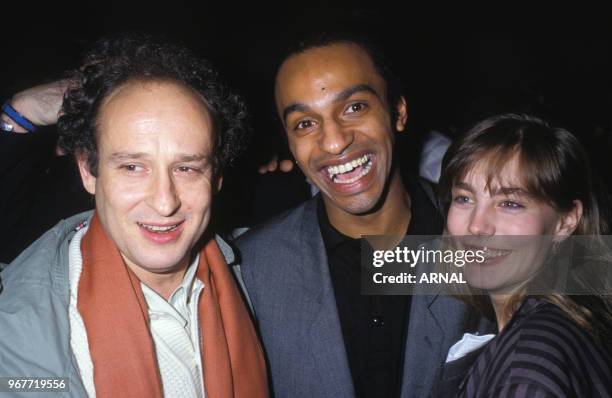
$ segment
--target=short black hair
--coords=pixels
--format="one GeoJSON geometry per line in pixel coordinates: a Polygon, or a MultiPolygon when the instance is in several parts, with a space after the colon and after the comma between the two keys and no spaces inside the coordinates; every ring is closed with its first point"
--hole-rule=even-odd
{"type": "Polygon", "coordinates": [[[285,47],[277,67],[277,72],[285,61],[293,56],[304,53],[310,50],[344,43],[357,45],[368,54],[376,70],[385,83],[386,89],[386,100],[393,123],[397,118],[397,106],[403,93],[403,89],[401,80],[394,70],[394,64],[392,58],[387,56],[384,49],[383,40],[374,33],[363,29],[356,26],[359,21],[350,19],[348,20],[335,20],[325,23],[317,31],[305,30],[293,34],[291,40],[285,47]]]}
{"type": "Polygon", "coordinates": [[[212,154],[213,172],[216,176],[242,152],[246,144],[248,131],[246,106],[241,97],[230,91],[220,79],[218,73],[209,62],[197,56],[184,46],[169,42],[163,38],[139,34],[131,34],[109,37],[97,41],[83,57],[79,68],[69,73],[70,85],[65,95],[58,123],[59,145],[64,152],[86,158],[89,171],[96,177],[98,165],[98,152],[96,134],[96,122],[101,105],[108,96],[121,86],[132,81],[171,81],[190,87],[200,95],[213,121],[214,135],[214,144],[212,154]]]}

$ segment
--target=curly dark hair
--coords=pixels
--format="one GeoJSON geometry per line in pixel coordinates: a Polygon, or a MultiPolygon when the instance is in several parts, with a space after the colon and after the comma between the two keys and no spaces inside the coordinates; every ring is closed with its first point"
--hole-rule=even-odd
{"type": "Polygon", "coordinates": [[[86,157],[90,172],[97,177],[98,155],[96,136],[96,121],[100,106],[109,95],[122,85],[134,80],[147,81],[152,80],[173,81],[186,85],[200,94],[208,110],[213,121],[215,141],[212,154],[213,172],[216,176],[240,154],[246,145],[248,135],[246,106],[241,97],[230,91],[226,85],[219,80],[219,75],[207,61],[200,58],[186,48],[160,38],[140,34],[116,36],[102,39],[96,42],[84,56],[79,68],[69,73],[70,85],[65,95],[58,124],[59,142],[60,148],[67,153],[86,157]]]}

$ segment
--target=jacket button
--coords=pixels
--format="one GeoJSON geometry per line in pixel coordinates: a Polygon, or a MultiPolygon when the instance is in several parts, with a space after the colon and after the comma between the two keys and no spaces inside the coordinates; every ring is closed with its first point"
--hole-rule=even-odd
{"type": "Polygon", "coordinates": [[[374,316],[376,317],[372,318],[372,324],[377,327],[381,327],[385,325],[384,318],[381,316],[374,316]]]}

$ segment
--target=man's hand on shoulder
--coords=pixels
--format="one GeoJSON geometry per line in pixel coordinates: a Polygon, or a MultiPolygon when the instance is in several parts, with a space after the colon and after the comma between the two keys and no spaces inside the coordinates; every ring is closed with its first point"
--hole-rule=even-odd
{"type": "Polygon", "coordinates": [[[279,154],[275,154],[268,162],[260,166],[258,170],[259,174],[265,174],[269,172],[274,172],[278,170],[287,173],[293,170],[294,163],[289,159],[281,159],[279,162],[278,155],[279,154]]]}

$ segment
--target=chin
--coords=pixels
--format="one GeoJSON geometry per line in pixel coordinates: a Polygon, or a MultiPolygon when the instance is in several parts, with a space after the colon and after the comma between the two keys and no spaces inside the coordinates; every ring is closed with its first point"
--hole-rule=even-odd
{"type": "Polygon", "coordinates": [[[335,203],[335,206],[345,213],[357,216],[367,214],[372,211],[375,205],[368,203],[352,202],[354,203],[335,203]]]}
{"type": "Polygon", "coordinates": [[[485,290],[491,292],[501,291],[511,285],[510,281],[506,280],[503,278],[497,278],[480,274],[472,276],[466,273],[465,278],[468,284],[472,287],[479,289],[485,290]]]}
{"type": "Polygon", "coordinates": [[[138,265],[142,268],[150,272],[163,274],[175,271],[185,263],[185,260],[189,261],[188,255],[172,253],[172,254],[157,253],[149,255],[136,257],[134,263],[138,265]]]}
{"type": "Polygon", "coordinates": [[[380,192],[372,192],[369,189],[368,191],[349,196],[332,199],[332,203],[339,209],[346,213],[353,215],[364,215],[375,211],[381,206],[378,206],[381,201],[381,196],[380,192]]]}
{"type": "Polygon", "coordinates": [[[380,208],[382,207],[382,203],[380,199],[376,199],[369,197],[359,198],[351,203],[347,206],[347,211],[354,215],[364,215],[376,212],[380,208]]]}
{"type": "Polygon", "coordinates": [[[488,290],[495,289],[501,286],[503,282],[501,282],[494,277],[494,275],[490,275],[487,271],[480,266],[474,265],[469,266],[464,269],[464,275],[467,282],[470,286],[479,289],[488,290]]]}

